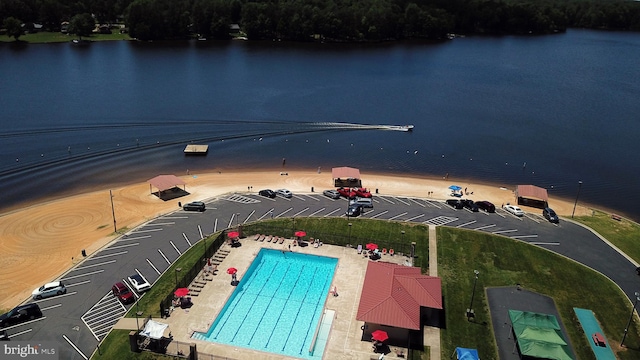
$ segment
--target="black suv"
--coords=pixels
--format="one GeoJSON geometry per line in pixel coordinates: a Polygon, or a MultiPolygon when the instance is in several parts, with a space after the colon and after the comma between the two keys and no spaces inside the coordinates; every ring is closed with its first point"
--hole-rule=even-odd
{"type": "Polygon", "coordinates": [[[463,203],[465,208],[466,208],[473,212],[478,212],[479,210],[478,206],[475,204],[473,200],[468,200],[461,200],[463,203]]]}
{"type": "Polygon", "coordinates": [[[474,203],[478,206],[479,210],[480,209],[486,212],[491,213],[495,213],[495,205],[488,201],[479,201],[474,203]]]}
{"type": "Polygon", "coordinates": [[[264,196],[270,198],[274,198],[276,197],[276,193],[272,190],[268,189],[263,189],[265,190],[260,190],[258,194],[261,196],[264,196]]]}
{"type": "Polygon", "coordinates": [[[194,202],[192,202],[188,203],[183,206],[183,210],[188,211],[197,211],[201,212],[205,211],[206,207],[205,203],[198,201],[194,202]]]}
{"type": "Polygon", "coordinates": [[[553,223],[558,223],[559,221],[559,219],[557,215],[553,209],[546,207],[548,208],[544,208],[542,213],[544,217],[544,218],[553,223]]]}
{"type": "Polygon", "coordinates": [[[353,204],[349,206],[346,212],[346,216],[349,217],[356,217],[360,215],[363,211],[363,205],[353,204]]]}
{"type": "Polygon", "coordinates": [[[16,307],[7,313],[0,315],[0,328],[2,328],[21,323],[38,318],[42,317],[43,315],[38,305],[34,303],[22,305],[16,307]]]}
{"type": "Polygon", "coordinates": [[[455,208],[456,209],[461,209],[465,206],[464,205],[463,201],[456,199],[449,199],[445,201],[447,204],[455,208]]]}

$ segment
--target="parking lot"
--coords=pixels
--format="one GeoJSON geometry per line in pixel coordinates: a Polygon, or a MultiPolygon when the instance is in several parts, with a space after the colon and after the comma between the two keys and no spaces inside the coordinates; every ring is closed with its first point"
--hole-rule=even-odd
{"type": "MultiPolygon", "coordinates": [[[[60,279],[68,286],[68,293],[38,301],[44,317],[5,329],[12,340],[57,341],[61,359],[87,359],[130,306],[121,304],[110,292],[111,285],[119,281],[129,285],[125,280],[130,274],[141,273],[152,285],[178,257],[209,234],[237,225],[271,218],[316,217],[343,217],[349,204],[345,199],[331,199],[319,193],[294,194],[291,198],[277,197],[273,199],[252,194],[228,194],[206,201],[207,211],[201,212],[178,210],[152,220],[120,237],[107,246],[78,263],[60,279]]],[[[558,224],[548,222],[539,214],[526,213],[523,217],[517,217],[500,209],[494,213],[472,212],[467,209],[455,209],[440,200],[393,196],[373,196],[373,208],[366,208],[360,217],[365,218],[447,226],[485,232],[505,236],[540,246],[572,258],[605,274],[618,284],[631,297],[637,288],[637,278],[634,265],[587,229],[564,219],[558,224]]]]}

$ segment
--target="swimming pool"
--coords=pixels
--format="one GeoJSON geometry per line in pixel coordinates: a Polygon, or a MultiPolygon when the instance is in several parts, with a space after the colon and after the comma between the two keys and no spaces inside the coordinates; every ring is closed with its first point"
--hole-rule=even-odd
{"type": "Polygon", "coordinates": [[[327,295],[330,289],[338,259],[270,249],[262,249],[256,257],[207,333],[194,333],[194,339],[214,342],[306,359],[321,359],[327,337],[322,335],[317,337],[319,343],[314,346],[315,351],[309,352],[315,334],[322,316],[327,295]]]}

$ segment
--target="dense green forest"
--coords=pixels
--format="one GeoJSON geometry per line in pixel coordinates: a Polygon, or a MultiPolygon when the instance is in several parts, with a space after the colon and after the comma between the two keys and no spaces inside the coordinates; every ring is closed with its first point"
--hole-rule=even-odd
{"type": "Polygon", "coordinates": [[[380,41],[418,38],[429,39],[444,39],[449,33],[462,34],[542,34],[565,31],[569,27],[640,31],[640,2],[612,0],[350,0],[220,0],[0,0],[0,17],[7,36],[19,35],[20,30],[15,24],[24,24],[30,30],[36,23],[49,31],[60,31],[62,21],[71,22],[69,32],[85,36],[87,14],[91,14],[97,24],[124,23],[131,36],[143,40],[178,39],[199,36],[214,39],[230,38],[230,24],[238,24],[243,35],[250,39],[277,39],[301,41],[380,41]]]}

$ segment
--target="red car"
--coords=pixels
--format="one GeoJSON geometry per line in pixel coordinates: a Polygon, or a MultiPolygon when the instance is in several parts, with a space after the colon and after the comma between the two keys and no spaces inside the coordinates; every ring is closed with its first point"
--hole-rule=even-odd
{"type": "Polygon", "coordinates": [[[132,303],[134,300],[134,296],[132,292],[121,282],[117,282],[117,283],[113,285],[112,290],[113,295],[116,297],[124,304],[132,303]]]}
{"type": "Polygon", "coordinates": [[[353,198],[357,195],[355,191],[354,191],[350,188],[344,188],[342,187],[337,189],[338,193],[342,196],[348,198],[353,198]]]}
{"type": "Polygon", "coordinates": [[[367,198],[371,198],[372,196],[371,192],[365,188],[356,188],[352,190],[355,192],[357,197],[367,198]]]}

